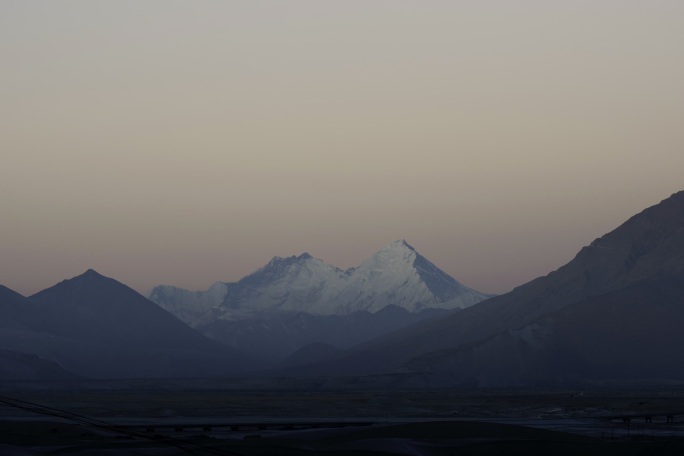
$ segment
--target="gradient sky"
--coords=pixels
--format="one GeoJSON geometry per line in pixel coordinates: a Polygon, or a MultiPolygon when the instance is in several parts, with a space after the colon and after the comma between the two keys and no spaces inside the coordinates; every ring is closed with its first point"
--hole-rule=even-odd
{"type": "Polygon", "coordinates": [[[73,0],[49,1],[0,1],[0,283],[27,295],[93,268],[144,292],[161,283],[202,290],[216,280],[235,281],[266,263],[271,257],[308,253],[340,268],[354,266],[391,241],[402,237],[438,266],[463,283],[484,292],[501,293],[567,263],[581,247],[618,226],[630,216],[684,188],[684,6],[680,0],[456,1],[273,1],[73,0]]]}

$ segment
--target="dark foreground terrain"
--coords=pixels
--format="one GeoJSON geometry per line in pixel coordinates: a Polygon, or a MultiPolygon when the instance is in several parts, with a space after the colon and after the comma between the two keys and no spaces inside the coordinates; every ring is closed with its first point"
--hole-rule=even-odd
{"type": "Polygon", "coordinates": [[[123,385],[104,382],[88,384],[86,389],[71,390],[59,385],[22,385],[21,389],[5,387],[0,398],[0,455],[317,455],[496,455],[500,454],[557,455],[684,455],[684,390],[671,388],[632,390],[509,390],[357,391],[327,391],[314,388],[245,388],[245,384],[169,382],[133,382],[123,385]]]}

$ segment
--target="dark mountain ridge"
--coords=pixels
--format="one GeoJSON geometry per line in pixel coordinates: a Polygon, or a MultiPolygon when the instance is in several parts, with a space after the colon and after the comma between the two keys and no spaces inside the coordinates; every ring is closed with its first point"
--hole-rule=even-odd
{"type": "Polygon", "coordinates": [[[429,309],[416,313],[412,313],[400,307],[390,305],[375,313],[360,311],[347,315],[314,315],[304,312],[296,312],[269,314],[263,313],[237,320],[219,320],[209,325],[196,327],[200,332],[211,338],[222,342],[231,347],[240,347],[244,352],[273,363],[278,363],[306,345],[314,343],[330,344],[340,349],[349,348],[383,334],[417,322],[454,312],[443,309],[429,309]]]}
{"type": "MultiPolygon", "coordinates": [[[[441,319],[426,321],[358,346],[331,360],[307,369],[302,373],[357,374],[400,372],[420,370],[436,371],[454,365],[446,360],[438,362],[439,355],[465,349],[466,346],[478,346],[489,339],[531,330],[534,322],[543,317],[592,298],[595,306],[601,296],[644,282],[670,278],[675,281],[684,271],[684,192],[680,192],[632,217],[616,229],[583,248],[572,261],[555,271],[521,286],[506,294],[495,297],[441,319]]],[[[508,343],[520,342],[524,348],[526,343],[519,334],[508,343]]],[[[503,358],[493,356],[488,358],[488,362],[506,362],[503,358]]],[[[470,376],[478,372],[468,368],[470,376]]],[[[503,384],[510,379],[501,377],[503,384]]]]}
{"type": "Polygon", "coordinates": [[[198,334],[166,311],[160,312],[158,307],[127,286],[113,279],[105,277],[91,269],[79,276],[61,282],[28,298],[32,303],[33,318],[32,329],[94,343],[111,343],[117,346],[141,346],[151,348],[161,347],[205,350],[218,353],[226,350],[224,347],[198,334]]]}
{"type": "Polygon", "coordinates": [[[592,297],[542,317],[523,327],[506,331],[477,342],[426,354],[413,359],[406,364],[407,369],[414,372],[451,373],[454,381],[483,386],[516,386],[533,384],[570,385],[579,381],[586,383],[606,381],[619,384],[627,384],[631,381],[666,382],[684,379],[684,364],[680,363],[683,351],[678,341],[684,321],[684,307],[681,302],[684,295],[684,275],[646,280],[606,294],[592,297]]]}
{"type": "Polygon", "coordinates": [[[34,355],[84,377],[105,378],[166,377],[201,377],[234,374],[252,367],[252,362],[235,351],[201,335],[170,314],[125,285],[90,270],[81,275],[59,283],[28,298],[23,297],[5,288],[0,289],[0,310],[1,314],[0,343],[3,348],[16,352],[34,355]]]}

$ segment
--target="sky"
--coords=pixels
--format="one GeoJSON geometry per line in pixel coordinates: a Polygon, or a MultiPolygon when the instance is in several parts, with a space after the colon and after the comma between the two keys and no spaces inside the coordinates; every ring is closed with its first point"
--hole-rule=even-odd
{"type": "Polygon", "coordinates": [[[0,13],[0,283],[26,296],[92,268],[145,294],[158,283],[205,290],[213,281],[236,281],[275,257],[307,253],[341,268],[354,267],[388,243],[402,237],[436,265],[466,285],[486,293],[502,293],[568,263],[580,249],[635,214],[684,188],[684,2],[673,0],[510,1],[306,0],[271,1],[83,0],[40,1],[1,0],[0,13]]]}

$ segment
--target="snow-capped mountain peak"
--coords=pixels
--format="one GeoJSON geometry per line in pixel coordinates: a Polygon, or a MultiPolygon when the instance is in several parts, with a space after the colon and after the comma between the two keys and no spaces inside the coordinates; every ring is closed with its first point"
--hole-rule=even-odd
{"type": "Polygon", "coordinates": [[[316,281],[316,276],[322,280],[327,276],[332,275],[341,275],[343,271],[333,266],[329,265],[305,252],[299,256],[279,257],[274,257],[264,266],[240,280],[237,284],[266,284],[274,281],[283,282],[294,284],[298,282],[298,278],[304,277],[316,281]]]}
{"type": "Polygon", "coordinates": [[[418,252],[404,240],[400,239],[389,244],[378,251],[362,263],[357,269],[366,268],[376,268],[385,269],[398,266],[400,264],[405,264],[410,265],[414,260],[418,252]]]}
{"type": "Polygon", "coordinates": [[[385,246],[365,260],[360,266],[344,271],[306,253],[285,257],[274,257],[264,266],[235,283],[222,284],[219,293],[214,292],[211,297],[195,292],[157,287],[152,292],[149,298],[193,325],[205,325],[216,319],[233,319],[256,312],[304,312],[317,315],[345,315],[360,311],[376,312],[389,305],[396,305],[414,313],[429,308],[464,308],[490,297],[464,286],[432,264],[402,238],[385,246]],[[216,302],[221,292],[225,292],[222,301],[216,302]]]}
{"type": "Polygon", "coordinates": [[[404,239],[402,238],[397,240],[396,240],[388,244],[379,251],[381,251],[385,250],[406,249],[414,251],[416,250],[404,239]]]}
{"type": "Polygon", "coordinates": [[[265,269],[271,267],[275,267],[279,265],[287,265],[302,262],[313,258],[309,253],[305,252],[297,256],[295,255],[286,257],[274,256],[265,266],[259,269],[265,269]]]}
{"type": "Polygon", "coordinates": [[[487,296],[466,287],[442,271],[420,254],[402,238],[385,246],[362,263],[350,276],[350,287],[346,291],[348,298],[346,305],[349,313],[361,309],[376,312],[388,305],[393,304],[413,312],[417,312],[427,308],[465,308],[486,298],[487,296]],[[358,294],[352,297],[351,293],[358,294]]]}

